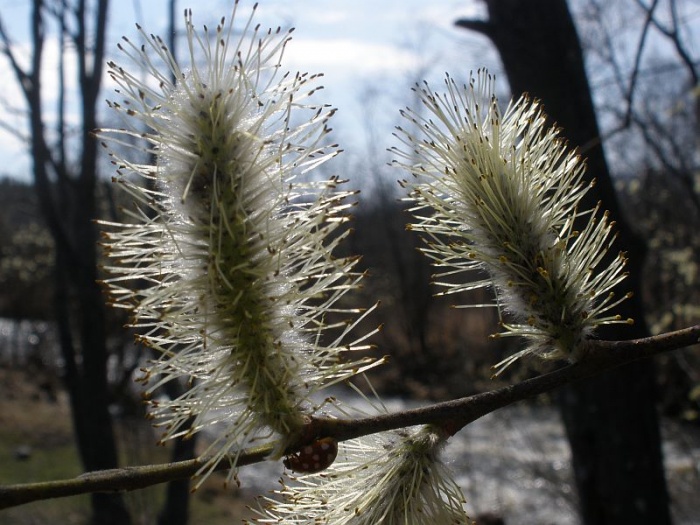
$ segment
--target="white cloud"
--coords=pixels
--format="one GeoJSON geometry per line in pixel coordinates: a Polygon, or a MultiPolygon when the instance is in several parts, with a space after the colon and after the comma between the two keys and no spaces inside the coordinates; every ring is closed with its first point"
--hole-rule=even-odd
{"type": "MultiPolygon", "coordinates": [[[[454,69],[453,64],[469,69],[473,66],[464,62],[464,51],[454,37],[461,33],[453,29],[454,19],[468,14],[470,0],[446,0],[432,3],[421,0],[355,0],[351,2],[330,2],[326,0],[262,0],[256,19],[264,26],[297,26],[283,60],[284,70],[324,74],[323,83],[327,88],[320,96],[324,101],[340,108],[341,120],[337,127],[356,127],[358,100],[366,86],[375,87],[388,97],[394,89],[407,93],[415,73],[428,74],[433,70],[441,71],[454,69]]],[[[122,33],[134,38],[133,22],[139,18],[148,32],[162,34],[165,26],[165,0],[138,3],[143,12],[137,13],[121,7],[111,12],[107,49],[110,56],[115,55],[115,45],[122,33]]],[[[47,102],[45,118],[51,123],[55,118],[56,66],[58,59],[58,47],[52,33],[45,49],[43,94],[47,102]]],[[[28,158],[13,136],[0,129],[0,152],[4,158],[14,159],[3,167],[8,171],[24,171],[28,158]]],[[[196,26],[214,20],[214,25],[221,15],[230,16],[231,0],[199,0],[194,7],[196,26]]],[[[5,101],[14,100],[23,108],[23,101],[9,73],[0,83],[5,101]]],[[[75,59],[71,57],[66,74],[69,90],[75,90],[75,59]]],[[[68,109],[70,122],[75,122],[79,116],[75,97],[70,97],[68,109]]],[[[29,10],[3,12],[3,18],[11,16],[26,23],[29,10]]],[[[19,44],[29,39],[23,24],[19,23],[15,39],[19,44]]],[[[106,77],[103,84],[106,98],[114,98],[113,83],[106,77]]],[[[21,127],[25,124],[20,117],[10,116],[0,108],[0,118],[10,119],[21,127]]],[[[252,5],[252,0],[241,4],[239,23],[243,23],[248,14],[247,5],[252,5]]]]}
{"type": "Polygon", "coordinates": [[[418,57],[413,53],[385,43],[364,42],[347,38],[341,39],[294,39],[289,45],[285,53],[284,65],[288,68],[311,72],[346,71],[350,74],[358,74],[363,75],[378,73],[402,72],[411,69],[417,63],[418,57]]]}
{"type": "MultiPolygon", "coordinates": [[[[18,79],[7,58],[3,56],[0,59],[0,67],[5,73],[0,84],[0,119],[3,124],[0,128],[0,156],[5,160],[0,168],[0,176],[11,174],[24,178],[28,176],[30,165],[29,146],[28,141],[27,104],[18,79]]],[[[43,114],[50,136],[56,121],[57,97],[60,91],[58,62],[60,51],[58,40],[51,35],[44,42],[41,67],[41,93],[43,114]]],[[[79,111],[74,94],[77,87],[77,63],[75,53],[67,53],[64,65],[65,71],[64,84],[66,107],[65,119],[69,127],[79,121],[79,111]]],[[[32,47],[29,42],[25,41],[11,46],[11,51],[21,69],[28,72],[31,67],[32,47]]]]}

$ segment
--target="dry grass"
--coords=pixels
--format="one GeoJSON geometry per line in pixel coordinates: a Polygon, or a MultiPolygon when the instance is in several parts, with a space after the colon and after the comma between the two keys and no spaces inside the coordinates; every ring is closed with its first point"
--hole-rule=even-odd
{"type": "MultiPolygon", "coordinates": [[[[0,484],[22,483],[74,477],[82,473],[73,438],[69,405],[66,393],[58,390],[56,400],[52,401],[26,372],[0,368],[0,484]],[[30,454],[26,459],[18,459],[17,454],[23,450],[30,454]]],[[[229,525],[251,515],[246,506],[252,504],[253,496],[245,491],[224,488],[221,476],[213,476],[191,497],[191,524],[229,525]]],[[[88,495],[37,502],[0,511],[0,522],[4,525],[80,525],[88,523],[90,511],[88,495]]],[[[123,464],[168,461],[168,450],[156,446],[152,431],[146,422],[129,420],[116,424],[123,464]]],[[[157,486],[127,494],[126,499],[134,520],[134,525],[155,523],[157,514],[163,499],[164,486],[157,486]]]]}

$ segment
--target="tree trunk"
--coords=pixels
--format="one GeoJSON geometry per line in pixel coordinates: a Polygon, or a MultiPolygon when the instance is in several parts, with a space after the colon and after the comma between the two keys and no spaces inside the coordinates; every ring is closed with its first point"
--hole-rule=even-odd
{"type": "MultiPolygon", "coordinates": [[[[107,6],[107,0],[102,0],[94,7],[95,31],[89,54],[86,49],[88,7],[84,0],[77,3],[73,12],[76,18],[76,33],[59,35],[61,39],[70,39],[77,43],[79,68],[82,111],[80,171],[73,174],[68,166],[65,141],[61,138],[53,151],[47,144],[47,125],[44,118],[41,94],[42,51],[46,36],[44,16],[48,9],[42,0],[34,0],[32,15],[33,54],[31,71],[23,72],[15,62],[15,74],[24,91],[28,106],[34,182],[42,213],[54,240],[56,252],[54,272],[56,293],[55,308],[61,354],[64,360],[65,380],[71,404],[74,431],[80,458],[85,471],[110,469],[118,466],[117,450],[109,408],[109,392],[107,378],[107,356],[104,300],[97,279],[97,259],[96,202],[97,158],[96,145],[90,134],[96,128],[96,103],[101,81],[107,6]]],[[[131,521],[121,494],[91,494],[93,525],[129,525],[131,521]]],[[[59,97],[63,101],[63,78],[59,78],[59,97]]],[[[61,62],[59,77],[64,72],[61,62]]]]}
{"type": "MultiPolygon", "coordinates": [[[[166,498],[158,517],[158,525],[187,525],[189,520],[190,500],[191,489],[190,488],[190,479],[180,479],[168,482],[166,489],[166,498]]],[[[196,435],[189,438],[179,438],[174,441],[174,446],[171,458],[172,463],[191,459],[195,456],[197,439],[196,435]]],[[[176,383],[172,381],[165,385],[167,386],[176,383]]],[[[183,391],[182,389],[176,388],[175,390],[183,391]]]]}
{"type": "MultiPolygon", "coordinates": [[[[493,41],[499,51],[514,97],[526,92],[542,101],[549,117],[560,127],[572,146],[580,147],[587,160],[589,178],[596,178],[597,184],[589,192],[582,206],[592,208],[599,200],[616,220],[617,244],[611,251],[613,258],[621,249],[628,253],[630,276],[617,294],[631,289],[635,295],[616,309],[616,313],[635,319],[634,327],[622,328],[618,325],[597,333],[602,338],[634,338],[648,335],[640,293],[640,270],[645,253],[644,243],[634,236],[621,216],[602,147],[578,37],[565,0],[486,0],[489,17],[488,21],[459,20],[456,25],[483,33],[493,41]]],[[[589,525],[670,524],[669,503],[663,468],[652,362],[645,360],[580,384],[567,387],[560,397],[560,406],[573,456],[573,465],[583,521],[589,525]]]]}

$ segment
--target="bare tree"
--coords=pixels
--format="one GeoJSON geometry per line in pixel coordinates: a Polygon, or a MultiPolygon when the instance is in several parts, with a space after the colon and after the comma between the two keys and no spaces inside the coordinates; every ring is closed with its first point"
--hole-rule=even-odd
{"type": "MultiPolygon", "coordinates": [[[[647,239],[654,255],[647,260],[644,277],[644,299],[647,318],[655,333],[693,322],[698,316],[699,290],[688,273],[700,263],[700,238],[696,235],[700,222],[700,195],[694,182],[699,160],[697,149],[700,127],[698,115],[698,57],[693,53],[690,4],[669,0],[609,2],[589,0],[578,5],[577,19],[581,22],[583,44],[587,52],[589,71],[596,71],[597,106],[606,123],[603,133],[611,164],[626,195],[621,201],[631,224],[647,239]],[[627,30],[620,35],[621,26],[627,30]]],[[[668,414],[679,415],[693,406],[691,393],[698,376],[698,362],[680,355],[670,355],[659,362],[659,380],[662,387],[662,408],[668,414]]]]}
{"type": "Polygon", "coordinates": [[[656,0],[646,3],[641,0],[613,3],[590,0],[584,3],[579,16],[589,35],[584,44],[587,54],[604,73],[605,91],[600,98],[599,111],[605,114],[608,124],[604,133],[605,140],[615,152],[623,150],[632,142],[644,147],[645,155],[638,155],[638,169],[649,168],[663,171],[675,178],[694,207],[700,211],[700,197],[694,187],[694,174],[697,170],[698,157],[695,152],[700,131],[700,101],[697,90],[700,80],[697,58],[693,56],[676,0],[656,0]],[[632,18],[637,22],[632,39],[635,45],[632,49],[622,49],[616,27],[622,24],[623,17],[628,20],[632,18]],[[665,52],[655,53],[649,43],[652,38],[660,45],[665,45],[665,52]]]}
{"type": "MultiPolygon", "coordinates": [[[[96,107],[102,79],[108,0],[91,3],[86,0],[76,2],[33,0],[31,10],[31,61],[26,69],[20,65],[4,20],[0,19],[1,50],[9,62],[16,81],[25,97],[28,118],[33,180],[44,218],[55,243],[54,277],[55,281],[55,316],[58,327],[67,388],[70,395],[74,430],[81,460],[86,470],[115,468],[118,463],[117,450],[108,406],[110,401],[107,379],[107,351],[104,301],[98,281],[97,258],[97,233],[94,221],[97,215],[96,195],[98,186],[97,161],[97,145],[90,135],[97,125],[96,107]],[[53,22],[58,28],[59,60],[57,72],[56,119],[53,123],[47,116],[47,101],[42,98],[44,51],[49,39],[49,27],[53,22]],[[78,61],[77,85],[80,120],[75,131],[68,123],[68,101],[66,63],[71,56],[78,61]]],[[[93,524],[124,524],[131,522],[120,494],[92,494],[93,524]]]]}
{"type": "MultiPolygon", "coordinates": [[[[562,413],[572,449],[574,469],[584,523],[595,524],[670,523],[669,504],[663,470],[660,440],[655,403],[656,399],[653,369],[649,361],[633,365],[583,384],[569,386],[561,397],[562,413]]],[[[626,302],[623,316],[634,317],[636,325],[628,333],[638,337],[648,335],[641,299],[641,267],[646,249],[642,241],[634,235],[621,216],[604,154],[583,60],[583,54],[572,18],[565,0],[530,2],[518,0],[487,0],[489,20],[458,20],[457,25],[483,34],[491,39],[499,51],[512,91],[516,95],[526,92],[542,100],[550,118],[563,128],[563,134],[576,146],[586,148],[589,177],[598,180],[594,190],[587,195],[587,206],[599,199],[615,218],[620,233],[617,239],[619,249],[629,253],[631,278],[627,285],[637,292],[633,300],[626,302]]],[[[619,337],[626,334],[601,332],[601,336],[619,337]]]]}

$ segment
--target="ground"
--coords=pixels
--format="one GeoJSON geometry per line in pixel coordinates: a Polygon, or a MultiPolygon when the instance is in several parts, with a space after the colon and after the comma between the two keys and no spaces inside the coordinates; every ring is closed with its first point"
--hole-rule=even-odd
{"type": "MultiPolygon", "coordinates": [[[[81,472],[74,444],[67,395],[59,390],[49,394],[28,380],[24,372],[0,368],[0,484],[8,484],[63,479],[78,476],[81,472]]],[[[214,476],[192,496],[192,524],[206,523],[213,525],[239,523],[241,518],[251,516],[247,506],[253,504],[253,491],[224,489],[222,476],[214,476]]],[[[89,502],[88,495],[37,502],[0,511],[0,522],[4,525],[82,525],[88,522],[89,502]]],[[[134,464],[167,461],[167,451],[154,445],[156,440],[147,422],[117,424],[122,464],[134,464]]],[[[134,525],[155,523],[155,515],[163,498],[164,487],[159,486],[126,494],[126,499],[134,517],[134,525]]]]}

